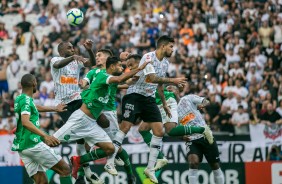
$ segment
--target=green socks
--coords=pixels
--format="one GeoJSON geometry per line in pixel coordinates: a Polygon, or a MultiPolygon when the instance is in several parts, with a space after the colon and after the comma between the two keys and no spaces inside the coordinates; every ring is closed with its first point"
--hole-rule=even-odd
{"type": "Polygon", "coordinates": [[[64,177],[60,176],[60,184],[72,184],[72,181],[71,176],[66,176],[64,177]]]}
{"type": "MultiPolygon", "coordinates": [[[[141,131],[139,132],[143,138],[145,143],[150,147],[150,143],[152,138],[152,133],[151,135],[150,131],[141,131]]],[[[163,159],[164,157],[164,155],[160,150],[157,158],[159,159],[163,159]]]]}
{"type": "Polygon", "coordinates": [[[82,164],[87,163],[91,161],[98,160],[98,159],[106,157],[107,155],[101,148],[97,148],[99,149],[96,149],[84,155],[80,156],[80,164],[82,164]]]}
{"type": "Polygon", "coordinates": [[[124,164],[124,168],[126,171],[127,175],[133,175],[132,165],[131,165],[128,154],[123,148],[121,152],[117,154],[120,158],[122,161],[123,159],[125,166],[124,164]]]}
{"type": "Polygon", "coordinates": [[[203,134],[201,133],[203,133],[205,129],[204,127],[194,126],[184,126],[180,125],[178,126],[177,126],[171,129],[168,133],[169,136],[180,136],[189,135],[195,133],[203,134]]]}
{"type": "Polygon", "coordinates": [[[78,176],[84,176],[85,175],[84,171],[83,166],[81,166],[78,171],[78,176]]]}

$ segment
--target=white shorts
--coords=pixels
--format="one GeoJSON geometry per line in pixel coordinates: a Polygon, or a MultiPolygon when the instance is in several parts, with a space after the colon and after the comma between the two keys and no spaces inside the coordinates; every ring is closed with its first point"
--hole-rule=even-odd
{"type": "Polygon", "coordinates": [[[178,123],[178,118],[177,107],[177,103],[175,99],[174,98],[170,98],[166,101],[167,103],[167,104],[170,109],[170,110],[172,117],[170,118],[167,116],[162,104],[157,106],[159,107],[161,113],[163,125],[164,124],[168,122],[173,122],[178,123]]]}
{"type": "Polygon", "coordinates": [[[18,153],[23,162],[27,172],[30,177],[31,177],[40,171],[45,172],[46,170],[51,168],[59,162],[62,158],[61,156],[55,153],[54,149],[53,149],[44,143],[40,142],[35,146],[31,148],[20,151],[18,153]]]}
{"type": "Polygon", "coordinates": [[[97,124],[96,120],[93,119],[87,116],[84,112],[79,109],[72,113],[72,114],[66,123],[56,132],[55,132],[53,136],[60,140],[62,142],[69,142],[81,139],[84,139],[89,146],[92,147],[96,144],[102,142],[112,142],[111,140],[105,131],[97,124]]]}
{"type": "Polygon", "coordinates": [[[118,120],[117,119],[117,112],[115,111],[103,111],[103,113],[110,122],[110,126],[108,128],[104,128],[104,130],[109,136],[112,140],[114,139],[115,135],[119,130],[118,120]]]}

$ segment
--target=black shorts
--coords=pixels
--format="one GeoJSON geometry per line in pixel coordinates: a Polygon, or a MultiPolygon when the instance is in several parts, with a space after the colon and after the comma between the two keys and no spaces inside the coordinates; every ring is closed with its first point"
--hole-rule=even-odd
{"type": "Polygon", "coordinates": [[[63,112],[60,112],[58,113],[62,119],[65,124],[73,112],[79,109],[82,105],[82,100],[76,100],[71,102],[65,105],[67,105],[67,111],[63,112]]]}
{"type": "Polygon", "coordinates": [[[198,155],[200,163],[201,161],[202,163],[203,155],[204,155],[209,164],[210,163],[219,163],[220,161],[218,148],[215,139],[213,143],[214,144],[209,144],[207,140],[203,137],[202,138],[195,140],[187,142],[186,143],[186,148],[188,155],[193,154],[194,154],[198,155]]]}
{"type": "Polygon", "coordinates": [[[156,102],[155,98],[151,97],[147,97],[136,93],[132,93],[132,94],[125,95],[122,100],[122,120],[130,122],[134,124],[136,123],[137,118],[139,118],[145,122],[162,122],[162,119],[160,111],[156,103],[156,102]]]}

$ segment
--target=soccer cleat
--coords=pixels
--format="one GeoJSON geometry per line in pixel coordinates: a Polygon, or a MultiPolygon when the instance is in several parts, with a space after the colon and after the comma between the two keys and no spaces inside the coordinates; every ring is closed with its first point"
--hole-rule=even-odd
{"type": "Polygon", "coordinates": [[[127,178],[128,184],[136,184],[136,178],[133,174],[131,175],[127,175],[127,178]]]}
{"type": "Polygon", "coordinates": [[[205,137],[209,143],[209,144],[213,144],[214,140],[214,138],[212,132],[209,127],[210,126],[205,126],[205,129],[203,133],[205,137]]]}
{"type": "Polygon", "coordinates": [[[118,157],[117,156],[114,160],[115,165],[120,166],[124,166],[124,164],[123,160],[122,160],[118,157]]]}
{"type": "Polygon", "coordinates": [[[76,180],[77,178],[78,169],[79,169],[81,165],[80,164],[80,157],[78,156],[73,156],[70,158],[72,165],[72,175],[76,180]]]}
{"type": "Polygon", "coordinates": [[[75,184],[86,184],[85,179],[84,181],[84,176],[78,176],[78,177],[75,182],[75,184]]]}
{"type": "Polygon", "coordinates": [[[105,184],[105,182],[101,179],[100,179],[96,173],[92,173],[89,179],[89,177],[86,177],[86,179],[89,183],[90,184],[105,184]]]}
{"type": "Polygon", "coordinates": [[[118,173],[113,163],[107,163],[104,167],[105,171],[106,171],[110,174],[115,176],[119,174],[118,173]]]}
{"type": "Polygon", "coordinates": [[[156,184],[158,184],[158,181],[155,175],[155,170],[154,169],[150,169],[146,168],[144,171],[144,173],[146,176],[146,177],[150,179],[150,181],[156,184]]]}
{"type": "Polygon", "coordinates": [[[166,157],[163,157],[163,159],[157,159],[156,166],[155,164],[154,170],[156,171],[161,169],[166,165],[168,164],[168,159],[167,161],[166,157]]]}

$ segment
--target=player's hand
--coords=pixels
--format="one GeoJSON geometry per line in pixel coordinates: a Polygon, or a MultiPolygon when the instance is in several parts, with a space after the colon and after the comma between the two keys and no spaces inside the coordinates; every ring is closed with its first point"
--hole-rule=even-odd
{"type": "Polygon", "coordinates": [[[170,108],[166,105],[167,106],[163,106],[164,111],[165,111],[167,116],[170,118],[172,117],[170,110],[170,108]]]}
{"type": "Polygon", "coordinates": [[[183,77],[179,77],[181,78],[172,78],[172,83],[176,84],[177,86],[182,87],[186,84],[187,80],[187,78],[183,77]]]}
{"type": "Polygon", "coordinates": [[[54,147],[60,144],[60,141],[56,138],[52,136],[47,135],[43,137],[44,141],[48,146],[53,147],[54,147]]]}
{"type": "Polygon", "coordinates": [[[86,50],[91,50],[93,46],[93,41],[89,39],[88,39],[83,43],[83,47],[84,46],[86,50]]]}
{"type": "Polygon", "coordinates": [[[205,106],[201,104],[200,103],[197,107],[198,110],[203,110],[205,106]]]}
{"type": "Polygon", "coordinates": [[[63,112],[67,111],[67,105],[62,103],[61,103],[57,105],[56,108],[56,112],[63,112]]]}
{"type": "Polygon", "coordinates": [[[189,136],[187,135],[185,135],[181,138],[183,138],[183,140],[187,142],[191,140],[189,136]]]}
{"type": "Polygon", "coordinates": [[[125,61],[130,54],[129,52],[122,52],[121,51],[120,56],[121,61],[125,61]]]}
{"type": "Polygon", "coordinates": [[[143,70],[147,65],[148,63],[149,65],[150,61],[148,61],[144,62],[141,66],[138,67],[139,70],[143,70]]]}

